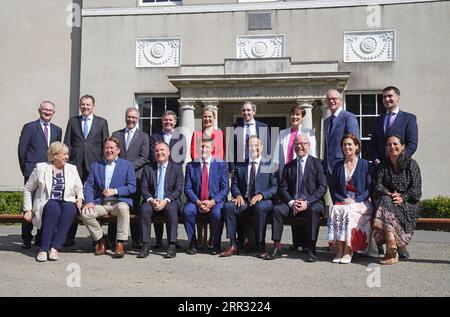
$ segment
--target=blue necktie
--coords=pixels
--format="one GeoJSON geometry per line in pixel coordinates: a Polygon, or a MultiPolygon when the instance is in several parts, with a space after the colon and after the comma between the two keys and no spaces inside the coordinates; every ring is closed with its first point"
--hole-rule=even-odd
{"type": "Polygon", "coordinates": [[[160,166],[159,169],[159,174],[157,188],[157,199],[161,200],[164,199],[164,184],[165,174],[165,170],[163,166],[160,166]]]}
{"type": "Polygon", "coordinates": [[[84,122],[83,131],[84,138],[87,139],[89,131],[88,128],[88,119],[89,118],[85,117],[83,119],[84,122]]]}
{"type": "Polygon", "coordinates": [[[333,120],[334,122],[335,116],[333,115],[331,115],[329,125],[328,135],[331,135],[331,133],[333,125],[333,120]]]}
{"type": "Polygon", "coordinates": [[[297,186],[296,195],[295,199],[302,199],[304,198],[303,187],[303,174],[302,163],[303,163],[302,159],[298,159],[297,168],[297,186]]]}

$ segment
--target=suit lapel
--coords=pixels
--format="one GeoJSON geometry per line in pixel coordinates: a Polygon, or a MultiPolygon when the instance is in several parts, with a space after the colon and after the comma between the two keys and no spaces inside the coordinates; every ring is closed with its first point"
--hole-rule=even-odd
{"type": "Polygon", "coordinates": [[[46,167],[44,179],[45,179],[46,188],[47,194],[49,198],[51,197],[52,187],[52,180],[53,176],[52,171],[52,167],[49,163],[46,167]]]}
{"type": "Polygon", "coordinates": [[[89,131],[88,135],[86,139],[89,139],[91,135],[95,134],[94,133],[94,129],[96,129],[98,123],[97,120],[96,116],[94,115],[93,117],[92,124],[89,131]]]}
{"type": "Polygon", "coordinates": [[[156,196],[157,186],[157,177],[158,163],[154,163],[152,166],[151,170],[151,174],[150,176],[152,179],[154,186],[154,191],[153,196],[156,196]]]}
{"type": "Polygon", "coordinates": [[[39,120],[37,120],[37,124],[36,127],[38,131],[38,133],[42,138],[43,141],[47,148],[48,148],[48,144],[46,138],[39,120]]]}
{"type": "Polygon", "coordinates": [[[120,132],[119,136],[120,134],[120,140],[119,140],[121,144],[122,149],[124,152],[125,153],[127,152],[126,148],[126,144],[125,139],[126,130],[125,128],[120,132]]]}
{"type": "Polygon", "coordinates": [[[82,126],[82,117],[81,115],[76,117],[77,119],[77,126],[76,124],[78,131],[79,135],[81,135],[84,139],[84,136],[82,126]]]}
{"type": "Polygon", "coordinates": [[[103,189],[105,186],[105,174],[106,164],[104,160],[102,160],[101,165],[100,172],[99,170],[100,174],[100,178],[103,189]]]}

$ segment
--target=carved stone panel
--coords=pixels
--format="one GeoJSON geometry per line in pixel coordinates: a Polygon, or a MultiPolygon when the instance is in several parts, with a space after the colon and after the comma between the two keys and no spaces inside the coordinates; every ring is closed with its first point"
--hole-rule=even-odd
{"type": "Polygon", "coordinates": [[[344,32],[344,62],[380,62],[395,61],[395,30],[378,30],[375,31],[344,32]]]}
{"type": "Polygon", "coordinates": [[[180,67],[180,56],[181,38],[141,38],[136,40],[136,67],[180,67]]]}
{"type": "Polygon", "coordinates": [[[258,35],[256,36],[238,36],[236,40],[236,58],[267,58],[284,57],[284,35],[258,35]]]}

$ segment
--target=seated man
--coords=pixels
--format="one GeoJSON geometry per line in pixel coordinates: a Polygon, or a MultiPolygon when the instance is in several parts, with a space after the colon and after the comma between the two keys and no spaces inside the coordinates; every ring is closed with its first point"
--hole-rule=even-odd
{"type": "Polygon", "coordinates": [[[320,217],[324,210],[324,203],[323,198],[327,190],[327,180],[323,170],[321,160],[314,157],[308,154],[310,145],[308,136],[304,134],[298,134],[295,139],[294,146],[297,158],[285,165],[282,175],[279,188],[279,193],[282,203],[278,204],[274,206],[272,231],[272,239],[274,242],[274,248],[272,252],[266,259],[271,260],[281,256],[281,241],[283,229],[283,218],[290,216],[300,216],[307,217],[307,231],[309,243],[308,257],[306,261],[311,262],[317,261],[316,250],[316,243],[320,226],[320,217]]]}
{"type": "Polygon", "coordinates": [[[187,253],[191,255],[196,254],[196,242],[195,229],[196,217],[198,213],[207,215],[212,224],[213,241],[214,239],[212,254],[219,254],[221,246],[221,230],[220,226],[221,220],[221,212],[229,190],[229,181],[227,167],[226,163],[221,160],[217,160],[211,156],[214,142],[210,139],[203,138],[201,142],[201,158],[195,161],[189,162],[186,167],[185,186],[185,194],[187,198],[187,202],[184,207],[183,211],[185,227],[190,244],[187,253]]]}
{"type": "Polygon", "coordinates": [[[81,218],[86,227],[89,231],[93,240],[97,242],[96,247],[95,255],[101,255],[105,254],[106,250],[105,246],[106,242],[101,225],[96,218],[109,214],[117,216],[117,239],[115,249],[115,258],[123,258],[124,252],[123,242],[128,240],[128,231],[130,219],[129,208],[133,203],[131,196],[136,190],[136,179],[133,164],[125,159],[118,158],[120,151],[120,143],[118,139],[113,137],[109,137],[105,139],[103,154],[105,159],[101,161],[92,164],[88,178],[85,185],[85,192],[86,204],[81,213],[81,218]]]}
{"type": "Polygon", "coordinates": [[[277,176],[272,172],[270,160],[266,162],[262,161],[261,153],[263,147],[260,139],[254,135],[248,138],[249,159],[245,164],[236,164],[233,176],[231,190],[234,200],[225,203],[224,212],[227,229],[227,238],[229,238],[231,243],[230,247],[220,254],[221,257],[228,257],[238,253],[238,247],[236,241],[236,224],[238,215],[247,213],[252,214],[255,218],[257,253],[257,257],[264,258],[267,254],[265,247],[265,238],[267,221],[267,217],[273,209],[273,204],[271,200],[277,192],[277,176]]]}
{"type": "Polygon", "coordinates": [[[169,223],[166,224],[168,241],[169,245],[165,258],[174,258],[176,255],[176,247],[178,223],[178,213],[181,208],[181,201],[180,197],[183,189],[183,174],[181,165],[173,162],[169,160],[170,153],[169,146],[163,141],[156,141],[154,145],[154,154],[155,162],[144,167],[144,171],[142,177],[141,190],[144,200],[140,210],[140,221],[143,245],[137,257],[140,258],[146,258],[150,252],[150,248],[151,220],[153,215],[164,218],[169,223]]]}

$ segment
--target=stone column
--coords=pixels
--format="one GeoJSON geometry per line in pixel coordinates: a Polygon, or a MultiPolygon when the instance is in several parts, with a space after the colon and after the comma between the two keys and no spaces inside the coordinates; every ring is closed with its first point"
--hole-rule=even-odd
{"type": "Polygon", "coordinates": [[[218,127],[218,109],[219,101],[217,100],[203,100],[203,102],[204,106],[209,108],[213,111],[215,116],[214,125],[214,129],[217,129],[218,127]]]}
{"type": "Polygon", "coordinates": [[[310,99],[298,99],[297,98],[296,103],[304,109],[305,109],[306,113],[306,114],[302,122],[302,126],[306,128],[313,129],[313,124],[312,111],[313,105],[314,100],[310,99]]]}
{"type": "Polygon", "coordinates": [[[187,142],[186,157],[186,162],[190,161],[190,147],[192,134],[195,128],[195,117],[194,113],[195,107],[195,100],[178,99],[180,107],[180,118],[179,122],[178,127],[181,133],[183,133],[185,137],[187,142]]]}

